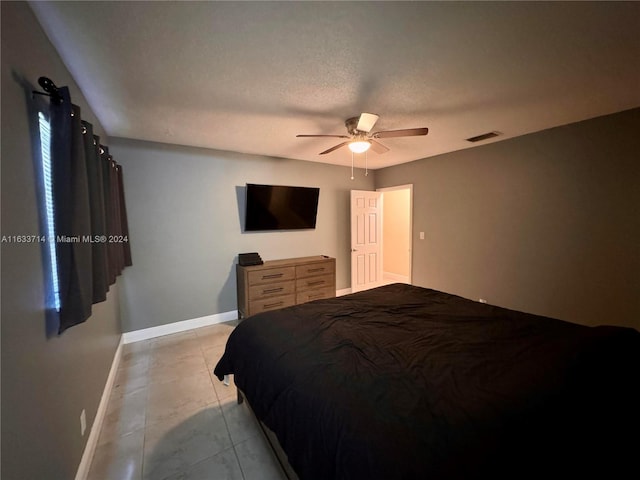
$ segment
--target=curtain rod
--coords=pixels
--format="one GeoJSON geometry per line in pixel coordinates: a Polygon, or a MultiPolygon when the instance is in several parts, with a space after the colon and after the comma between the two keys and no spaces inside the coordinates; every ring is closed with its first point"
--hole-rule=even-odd
{"type": "Polygon", "coordinates": [[[40,77],[38,80],[39,85],[43,88],[44,92],[33,90],[31,94],[36,94],[40,95],[49,96],[52,102],[58,105],[60,105],[63,101],[62,95],[60,93],[58,88],[53,81],[46,77],[40,77]]]}

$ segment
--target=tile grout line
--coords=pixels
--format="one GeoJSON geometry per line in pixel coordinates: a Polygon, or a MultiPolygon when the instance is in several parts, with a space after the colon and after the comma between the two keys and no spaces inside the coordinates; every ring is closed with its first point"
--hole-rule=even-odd
{"type": "MultiPolygon", "coordinates": [[[[201,350],[209,375],[210,381],[214,390],[214,392],[218,401],[218,406],[219,406],[221,415],[224,422],[227,433],[231,442],[231,447],[232,449],[243,480],[247,480],[245,474],[240,458],[236,449],[236,444],[233,440],[229,427],[226,416],[222,407],[222,401],[219,396],[214,384],[214,377],[212,379],[213,367],[209,373],[209,366],[206,361],[206,357],[204,357],[204,349],[200,343],[201,350]]],[[[222,345],[226,345],[226,339],[228,339],[228,334],[227,337],[222,345]]],[[[215,346],[211,346],[212,349],[215,346]]],[[[239,442],[239,444],[243,442],[239,442]]]]}
{"type": "Polygon", "coordinates": [[[143,436],[141,456],[140,479],[144,480],[145,476],[145,447],[147,440],[147,427],[149,403],[150,394],[151,390],[150,385],[150,379],[149,375],[151,368],[152,359],[155,348],[155,340],[150,345],[148,356],[148,364],[146,373],[147,379],[145,406],[144,419],[143,436]]]}
{"type": "Polygon", "coordinates": [[[218,406],[225,426],[226,431],[231,443],[231,447],[243,480],[246,480],[243,469],[230,432],[226,417],[224,414],[222,407],[222,403],[214,384],[214,380],[211,375],[213,368],[209,373],[209,366],[207,363],[202,343],[200,343],[200,347],[203,358],[209,374],[209,378],[215,393],[218,402],[218,406]]]}

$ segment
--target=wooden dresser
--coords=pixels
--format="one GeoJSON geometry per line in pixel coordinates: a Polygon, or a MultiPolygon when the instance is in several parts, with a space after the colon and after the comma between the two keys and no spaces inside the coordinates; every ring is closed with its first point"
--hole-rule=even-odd
{"type": "Polygon", "coordinates": [[[237,281],[237,298],[239,318],[244,318],[268,310],[273,310],[307,302],[312,300],[335,297],[336,293],[336,281],[335,258],[324,256],[313,256],[270,261],[266,261],[261,265],[246,266],[236,265],[237,281]]]}

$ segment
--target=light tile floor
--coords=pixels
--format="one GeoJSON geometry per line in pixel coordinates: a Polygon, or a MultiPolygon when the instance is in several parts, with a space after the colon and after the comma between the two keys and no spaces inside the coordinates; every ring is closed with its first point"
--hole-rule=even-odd
{"type": "Polygon", "coordinates": [[[87,480],[281,480],[286,478],[259,427],[245,404],[237,405],[235,386],[225,386],[213,375],[212,370],[222,355],[227,338],[237,322],[233,321],[123,346],[122,356],[95,453],[87,480]]]}

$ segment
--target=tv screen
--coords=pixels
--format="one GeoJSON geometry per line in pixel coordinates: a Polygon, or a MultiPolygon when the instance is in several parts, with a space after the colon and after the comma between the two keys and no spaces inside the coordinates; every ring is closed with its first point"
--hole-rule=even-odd
{"type": "Polygon", "coordinates": [[[280,230],[315,229],[319,194],[319,188],[313,187],[279,186],[273,185],[246,184],[245,231],[263,231],[280,230]]]}

